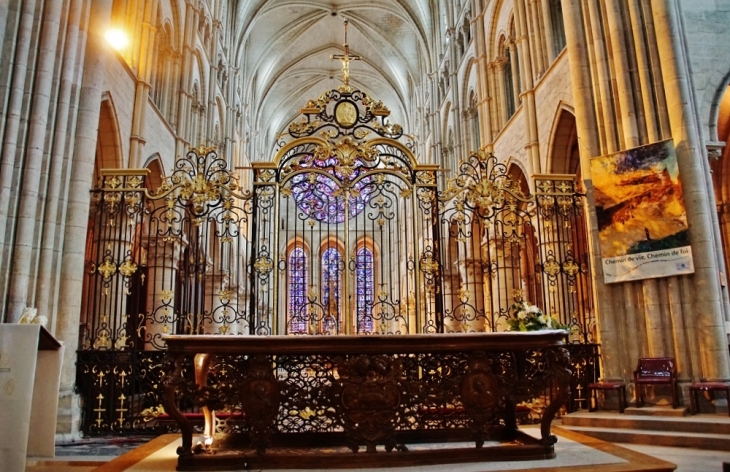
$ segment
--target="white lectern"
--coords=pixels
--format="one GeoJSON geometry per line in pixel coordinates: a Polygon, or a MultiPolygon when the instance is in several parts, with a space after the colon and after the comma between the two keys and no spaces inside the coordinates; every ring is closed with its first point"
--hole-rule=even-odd
{"type": "Polygon", "coordinates": [[[25,471],[26,456],[43,457],[55,457],[55,432],[56,428],[61,365],[64,347],[40,324],[0,324],[0,469],[7,472],[25,471]]]}

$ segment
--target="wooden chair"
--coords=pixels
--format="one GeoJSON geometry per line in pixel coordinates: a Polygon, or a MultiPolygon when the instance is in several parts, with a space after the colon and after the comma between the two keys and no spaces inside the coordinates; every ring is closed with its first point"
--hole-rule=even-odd
{"type": "Polygon", "coordinates": [[[670,357],[660,357],[658,358],[640,358],[637,367],[634,371],[634,381],[637,395],[636,406],[641,407],[644,403],[644,393],[643,386],[648,385],[670,385],[672,393],[672,405],[674,409],[679,405],[677,391],[677,376],[675,359],[670,357]]]}

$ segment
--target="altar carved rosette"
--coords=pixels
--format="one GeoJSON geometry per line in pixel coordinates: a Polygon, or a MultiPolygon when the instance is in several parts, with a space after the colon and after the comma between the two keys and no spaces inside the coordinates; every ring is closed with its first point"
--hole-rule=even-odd
{"type": "Polygon", "coordinates": [[[408,402],[409,389],[405,381],[402,366],[402,359],[382,355],[370,356],[364,355],[346,360],[342,358],[336,359],[337,368],[331,379],[332,384],[330,397],[333,401],[333,406],[341,420],[349,439],[347,444],[353,452],[358,452],[360,444],[365,444],[367,452],[374,453],[378,444],[383,444],[389,453],[397,445],[394,434],[404,401],[408,402]]]}

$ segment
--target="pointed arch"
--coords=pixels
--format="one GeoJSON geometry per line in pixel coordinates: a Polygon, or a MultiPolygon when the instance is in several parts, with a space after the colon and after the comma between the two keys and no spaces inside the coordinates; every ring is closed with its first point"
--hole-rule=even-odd
{"type": "Polygon", "coordinates": [[[149,170],[149,172],[146,181],[146,188],[151,192],[155,192],[161,187],[165,174],[162,159],[159,153],[155,153],[148,158],[143,167],[149,170]]]}
{"type": "Polygon", "coordinates": [[[124,167],[122,142],[118,116],[112,95],[106,91],[102,97],[99,119],[97,147],[95,167],[95,180],[98,180],[100,169],[116,169],[124,167]]]}
{"type": "Polygon", "coordinates": [[[547,168],[550,173],[569,174],[580,174],[580,161],[576,121],[574,113],[572,108],[561,102],[558,106],[555,116],[548,145],[547,159],[547,168]]]}

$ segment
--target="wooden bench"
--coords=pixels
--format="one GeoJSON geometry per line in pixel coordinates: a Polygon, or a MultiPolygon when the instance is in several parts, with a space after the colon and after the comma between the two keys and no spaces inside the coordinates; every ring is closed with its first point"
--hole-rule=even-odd
{"type": "Polygon", "coordinates": [[[588,388],[590,393],[589,406],[589,413],[598,410],[598,400],[596,397],[596,390],[609,391],[616,391],[618,394],[618,398],[619,412],[623,414],[626,406],[626,390],[624,382],[598,382],[589,384],[588,388]]]}
{"type": "Polygon", "coordinates": [[[730,416],[730,385],[720,382],[698,382],[690,385],[689,389],[690,397],[690,410],[691,414],[696,414],[698,411],[698,392],[702,391],[709,392],[713,392],[713,398],[714,396],[714,392],[725,392],[728,402],[728,416],[730,416]]]}
{"type": "Polygon", "coordinates": [[[648,385],[669,385],[672,392],[672,405],[674,409],[679,405],[677,391],[677,375],[675,359],[671,357],[659,357],[657,358],[640,358],[637,367],[634,371],[634,380],[636,391],[636,406],[641,407],[644,403],[644,393],[643,386],[648,385]]]}

